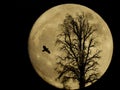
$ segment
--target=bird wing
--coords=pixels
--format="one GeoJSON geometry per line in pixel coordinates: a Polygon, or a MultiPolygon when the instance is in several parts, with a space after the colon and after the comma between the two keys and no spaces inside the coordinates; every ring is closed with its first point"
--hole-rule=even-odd
{"type": "Polygon", "coordinates": [[[47,48],[47,52],[50,53],[50,52],[47,48]]]}

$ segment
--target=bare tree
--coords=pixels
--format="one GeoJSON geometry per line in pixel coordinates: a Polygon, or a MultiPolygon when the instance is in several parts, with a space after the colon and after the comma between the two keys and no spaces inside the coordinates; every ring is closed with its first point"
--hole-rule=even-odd
{"type": "Polygon", "coordinates": [[[96,45],[95,37],[93,37],[93,33],[97,30],[95,26],[89,23],[89,19],[87,17],[83,12],[81,15],[76,15],[76,18],[73,18],[71,15],[67,14],[63,22],[60,26],[62,31],[57,37],[56,44],[60,46],[60,50],[62,50],[64,54],[64,55],[57,56],[58,63],[57,61],[57,67],[54,69],[58,72],[59,76],[56,78],[59,79],[64,86],[64,88],[71,88],[65,84],[71,79],[74,81],[75,80],[77,80],[79,83],[79,88],[84,88],[85,86],[85,85],[93,83],[97,80],[99,76],[99,72],[97,70],[98,61],[96,60],[99,60],[100,56],[99,53],[100,55],[101,50],[99,50],[96,48],[97,44],[96,45]]]}

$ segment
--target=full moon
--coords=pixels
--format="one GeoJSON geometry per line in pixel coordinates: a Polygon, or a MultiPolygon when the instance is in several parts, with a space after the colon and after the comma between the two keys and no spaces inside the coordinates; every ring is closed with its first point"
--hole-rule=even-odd
{"type": "MultiPolygon", "coordinates": [[[[100,53],[101,57],[99,61],[97,62],[99,63],[98,68],[100,73],[100,77],[103,76],[108,68],[112,59],[113,49],[113,44],[112,35],[108,26],[101,16],[99,15],[94,11],[85,6],[77,4],[62,4],[49,9],[41,15],[40,16],[36,21],[33,26],[30,33],[28,41],[28,49],[30,60],[32,64],[34,69],[39,76],[49,84],[58,88],[63,88],[63,84],[58,80],[55,79],[58,77],[58,73],[55,71],[56,65],[57,59],[56,61],[56,56],[60,55],[61,53],[58,48],[55,44],[57,37],[58,33],[59,35],[61,31],[60,30],[59,25],[63,23],[64,20],[66,15],[69,14],[74,17],[75,17],[80,14],[83,13],[88,16],[89,23],[96,25],[97,30],[95,34],[94,34],[99,45],[98,46],[99,49],[103,51],[100,53]]],[[[72,81],[68,82],[70,83],[71,89],[78,89],[79,87],[78,83],[73,83],[72,81]]],[[[89,86],[88,84],[87,86],[89,86]]]]}

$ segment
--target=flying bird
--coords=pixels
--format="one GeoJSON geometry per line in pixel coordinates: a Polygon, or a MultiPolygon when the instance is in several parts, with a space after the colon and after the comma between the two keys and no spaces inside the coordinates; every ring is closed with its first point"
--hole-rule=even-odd
{"type": "Polygon", "coordinates": [[[42,52],[46,51],[46,52],[50,54],[50,53],[49,49],[45,46],[43,44],[43,48],[42,52]]]}

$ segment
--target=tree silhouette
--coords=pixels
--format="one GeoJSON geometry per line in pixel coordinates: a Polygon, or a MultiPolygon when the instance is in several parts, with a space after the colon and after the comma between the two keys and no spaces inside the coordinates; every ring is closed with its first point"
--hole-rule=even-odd
{"type": "Polygon", "coordinates": [[[72,79],[73,81],[77,80],[79,83],[79,88],[84,88],[86,84],[87,85],[94,83],[99,78],[99,74],[98,70],[96,66],[98,65],[98,61],[100,57],[100,54],[101,50],[96,49],[97,43],[95,40],[96,37],[93,36],[93,33],[97,30],[95,25],[90,24],[89,21],[88,16],[83,13],[80,15],[76,15],[76,16],[74,19],[71,15],[67,14],[62,24],[60,24],[60,27],[62,32],[57,36],[56,45],[59,45],[60,50],[63,51],[63,55],[61,55],[57,56],[57,61],[58,59],[57,66],[55,69],[57,72],[59,76],[58,75],[57,80],[60,80],[63,85],[65,89],[69,89],[70,88],[66,83],[70,80],[72,79]]]}

